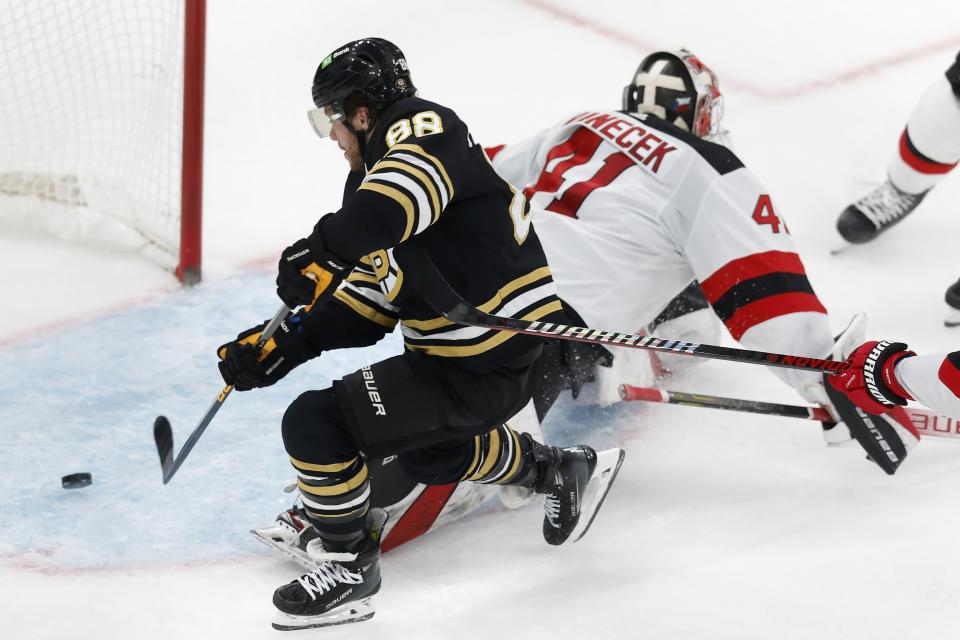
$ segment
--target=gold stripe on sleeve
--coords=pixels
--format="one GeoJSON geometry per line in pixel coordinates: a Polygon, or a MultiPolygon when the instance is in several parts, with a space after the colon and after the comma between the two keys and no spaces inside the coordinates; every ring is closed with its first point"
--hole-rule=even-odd
{"type": "Polygon", "coordinates": [[[382,326],[392,329],[396,326],[397,320],[385,315],[366,305],[341,290],[337,290],[334,294],[334,298],[340,301],[356,313],[382,326]]]}
{"type": "MultiPolygon", "coordinates": [[[[551,275],[549,266],[543,266],[510,282],[498,290],[492,298],[477,307],[480,311],[490,313],[502,303],[503,299],[522,287],[551,275]]],[[[403,324],[419,331],[427,331],[453,325],[450,321],[441,317],[427,320],[405,320],[403,324]]]]}
{"type": "Polygon", "coordinates": [[[421,156],[431,161],[442,176],[447,187],[448,193],[448,203],[453,199],[454,195],[453,185],[447,173],[443,164],[440,160],[426,152],[423,148],[418,145],[410,144],[398,144],[391,148],[387,155],[397,151],[408,151],[421,156]]]}
{"type": "Polygon", "coordinates": [[[434,222],[438,219],[441,208],[438,194],[436,186],[431,177],[420,169],[410,164],[397,161],[381,160],[376,165],[371,172],[374,176],[379,168],[394,168],[405,172],[415,177],[426,189],[431,200],[432,206],[432,213],[431,217],[434,222]]]}
{"type": "Polygon", "coordinates": [[[379,193],[396,201],[403,209],[406,215],[406,227],[400,242],[404,241],[409,238],[414,228],[415,220],[415,213],[414,206],[409,197],[400,191],[387,185],[375,182],[364,182],[357,190],[370,190],[379,193]]]}
{"type": "MultiPolygon", "coordinates": [[[[408,342],[405,346],[409,349],[422,351],[430,355],[449,357],[466,357],[476,355],[495,348],[513,336],[514,332],[504,331],[498,331],[495,335],[475,345],[455,346],[440,346],[412,344],[408,342]]],[[[551,313],[562,311],[562,303],[558,300],[554,300],[523,316],[522,320],[537,320],[551,313]]]]}

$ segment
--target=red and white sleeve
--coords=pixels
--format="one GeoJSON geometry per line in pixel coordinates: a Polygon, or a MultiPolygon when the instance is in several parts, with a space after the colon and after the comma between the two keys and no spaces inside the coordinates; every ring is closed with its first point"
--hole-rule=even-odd
{"type": "MultiPolygon", "coordinates": [[[[734,339],[751,349],[822,358],[831,351],[833,340],[825,308],[811,286],[786,223],[774,200],[755,176],[744,167],[717,178],[704,193],[690,231],[685,250],[707,299],[734,339]]],[[[808,399],[807,386],[821,382],[816,374],[777,369],[773,372],[808,399]]]]}
{"type": "Polygon", "coordinates": [[[929,407],[935,411],[960,420],[960,350],[951,353],[904,358],[896,364],[895,372],[897,379],[913,399],[929,407]]]}

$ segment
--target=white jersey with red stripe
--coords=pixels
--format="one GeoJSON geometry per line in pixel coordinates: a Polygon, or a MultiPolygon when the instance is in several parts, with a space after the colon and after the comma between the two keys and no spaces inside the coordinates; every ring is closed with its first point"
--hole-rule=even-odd
{"type": "Polygon", "coordinates": [[[960,420],[960,350],[951,353],[911,357],[905,358],[896,364],[895,373],[898,381],[915,400],[944,415],[960,420]]]}
{"type": "MultiPolygon", "coordinates": [[[[543,244],[561,296],[592,327],[618,331],[635,331],[651,322],[694,278],[733,337],[751,349],[818,357],[828,354],[833,344],[826,312],[809,283],[786,224],[769,192],[729,149],[691,135],[654,116],[611,111],[581,113],[525,141],[487,150],[497,171],[529,198],[535,228],[543,244]]],[[[777,370],[779,376],[803,393],[803,387],[818,380],[816,374],[777,370]]]]}

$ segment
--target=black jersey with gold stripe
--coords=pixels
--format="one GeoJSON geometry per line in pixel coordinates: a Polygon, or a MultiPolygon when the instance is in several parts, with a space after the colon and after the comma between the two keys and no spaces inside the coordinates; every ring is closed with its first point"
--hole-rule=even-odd
{"type": "Polygon", "coordinates": [[[537,339],[453,324],[441,317],[417,291],[418,267],[415,263],[403,264],[404,243],[418,243],[459,295],[486,312],[523,319],[562,321],[562,309],[543,250],[530,221],[527,199],[495,173],[480,145],[473,141],[466,126],[451,109],[415,97],[393,103],[381,116],[365,149],[366,174],[352,194],[348,185],[342,209],[322,218],[315,229],[330,252],[357,265],[330,301],[314,307],[302,322],[306,336],[319,350],[373,344],[400,323],[407,349],[454,360],[473,369],[493,369],[518,357],[535,345],[537,339]]]}

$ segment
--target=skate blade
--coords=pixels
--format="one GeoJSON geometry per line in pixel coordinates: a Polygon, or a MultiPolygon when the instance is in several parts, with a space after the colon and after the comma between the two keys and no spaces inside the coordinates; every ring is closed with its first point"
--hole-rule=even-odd
{"type": "Polygon", "coordinates": [[[296,547],[283,542],[279,542],[273,538],[270,534],[272,527],[261,529],[251,529],[250,532],[258,540],[273,550],[281,553],[287,556],[299,565],[309,571],[315,571],[318,567],[318,563],[313,561],[306,552],[296,547]]]}
{"type": "Polygon", "coordinates": [[[579,520],[570,537],[574,543],[586,534],[593,522],[622,465],[625,455],[624,449],[615,448],[597,453],[597,464],[591,477],[582,502],[579,520]]]}
{"type": "Polygon", "coordinates": [[[365,621],[373,617],[375,613],[375,608],[372,597],[368,597],[355,602],[350,603],[334,609],[324,614],[315,616],[295,616],[278,611],[275,619],[272,623],[272,627],[277,630],[289,631],[340,625],[365,621]]]}

